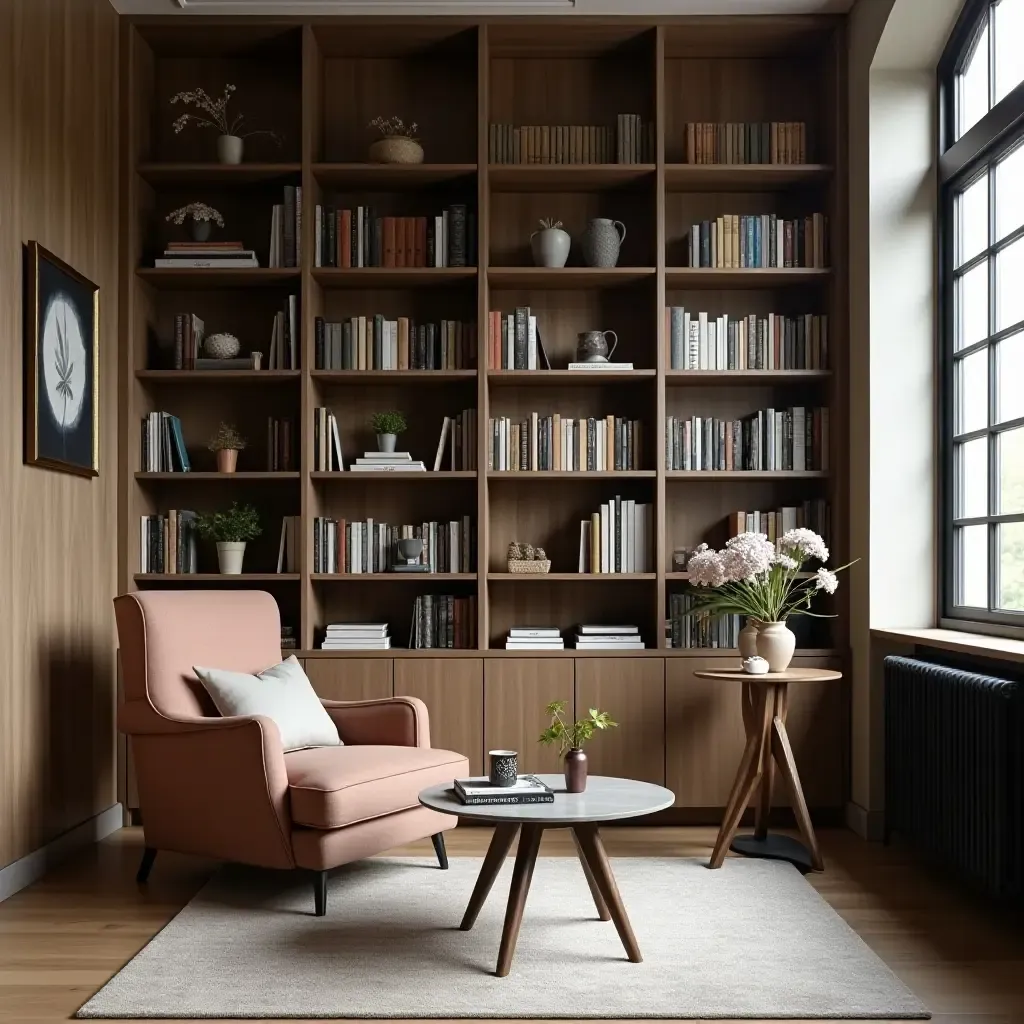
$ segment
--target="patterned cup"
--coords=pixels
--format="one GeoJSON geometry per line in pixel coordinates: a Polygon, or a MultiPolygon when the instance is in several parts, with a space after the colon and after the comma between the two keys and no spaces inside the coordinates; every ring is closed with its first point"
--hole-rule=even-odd
{"type": "Polygon", "coordinates": [[[491,785],[499,787],[510,787],[515,784],[518,773],[517,751],[511,750],[493,750],[489,752],[490,765],[489,780],[491,785]]]}

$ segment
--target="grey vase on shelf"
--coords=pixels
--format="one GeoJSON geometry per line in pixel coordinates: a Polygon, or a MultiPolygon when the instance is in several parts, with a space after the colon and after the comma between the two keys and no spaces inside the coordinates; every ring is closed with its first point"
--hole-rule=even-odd
{"type": "Polygon", "coordinates": [[[603,218],[592,218],[582,238],[583,259],[587,266],[595,268],[611,268],[617,265],[621,245],[627,235],[625,225],[620,221],[603,218]]]}

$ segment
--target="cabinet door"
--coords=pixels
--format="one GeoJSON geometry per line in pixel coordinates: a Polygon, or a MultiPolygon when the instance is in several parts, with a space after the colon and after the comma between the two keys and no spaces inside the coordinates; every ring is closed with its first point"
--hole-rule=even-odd
{"type": "Polygon", "coordinates": [[[396,696],[411,696],[423,699],[429,711],[431,743],[433,747],[451,750],[464,754],[469,760],[471,774],[483,775],[483,660],[467,658],[415,658],[394,659],[394,692],[396,696]]]}
{"type": "Polygon", "coordinates": [[[561,773],[562,767],[558,747],[542,746],[537,738],[550,721],[543,711],[547,704],[559,700],[568,702],[567,713],[572,716],[574,699],[574,677],[573,660],[568,658],[490,658],[485,666],[484,711],[484,749],[516,749],[519,753],[519,767],[521,772],[561,773]]]}
{"type": "Polygon", "coordinates": [[[575,658],[575,703],[577,718],[583,717],[589,708],[605,709],[617,723],[617,727],[597,734],[586,748],[590,774],[624,777],[663,785],[665,781],[665,660],[658,658],[598,658],[575,658]]]}
{"type": "Polygon", "coordinates": [[[667,658],[666,677],[666,785],[675,793],[677,806],[692,808],[724,808],[744,749],[745,739],[741,709],[741,684],[695,678],[694,671],[723,667],[723,658],[667,658]]]}
{"type": "Polygon", "coordinates": [[[388,698],[393,697],[392,674],[392,658],[308,658],[305,663],[305,670],[318,696],[323,699],[341,701],[355,701],[388,698]]]}
{"type": "MultiPolygon", "coordinates": [[[[846,702],[847,687],[845,679],[827,682],[792,684],[788,690],[789,707],[787,718],[787,729],[807,803],[811,809],[840,808],[845,804],[847,786],[848,736],[846,702]]],[[[796,657],[791,666],[795,668],[822,668],[842,671],[840,659],[796,657]]],[[[776,785],[773,797],[773,804],[789,803],[785,785],[776,774],[776,785]]]]}

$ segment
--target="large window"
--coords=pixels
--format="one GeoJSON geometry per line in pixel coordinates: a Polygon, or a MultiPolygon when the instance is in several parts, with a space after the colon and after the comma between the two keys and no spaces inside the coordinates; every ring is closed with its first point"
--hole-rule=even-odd
{"type": "Polygon", "coordinates": [[[943,329],[942,487],[944,616],[949,619],[1024,627],[1024,0],[968,0],[940,66],[941,130],[941,193],[943,329]]]}

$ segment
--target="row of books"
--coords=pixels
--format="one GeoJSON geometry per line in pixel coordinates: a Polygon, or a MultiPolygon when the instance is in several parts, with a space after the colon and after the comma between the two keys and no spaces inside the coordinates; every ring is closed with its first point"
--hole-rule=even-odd
{"type": "Polygon", "coordinates": [[[228,269],[258,267],[259,263],[254,250],[246,249],[241,241],[185,241],[168,243],[162,255],[153,262],[156,268],[179,268],[228,269]]]}
{"type": "Polygon", "coordinates": [[[184,442],[181,420],[175,415],[161,411],[153,411],[141,420],[141,467],[143,472],[191,472],[191,464],[184,442]]]}
{"type": "Polygon", "coordinates": [[[287,515],[282,517],[282,525],[279,546],[277,568],[277,573],[298,573],[300,569],[300,555],[299,557],[302,523],[301,515],[287,515]]]}
{"type": "Polygon", "coordinates": [[[592,472],[637,470],[641,467],[643,447],[643,422],[612,416],[585,419],[563,418],[561,414],[543,415],[531,413],[521,421],[506,416],[488,419],[488,469],[499,471],[541,471],[592,472]]]}
{"type": "Polygon", "coordinates": [[[541,360],[549,368],[538,329],[537,318],[528,306],[520,306],[512,313],[491,310],[488,315],[488,369],[531,370],[541,369],[541,360]]]}
{"type": "Polygon", "coordinates": [[[671,593],[669,597],[669,613],[668,632],[669,646],[674,649],[714,648],[721,649],[737,649],[739,642],[739,633],[742,627],[741,617],[737,615],[725,615],[715,618],[690,612],[695,602],[693,595],[686,593],[671,593]]]}
{"type": "Polygon", "coordinates": [[[392,646],[387,623],[342,623],[327,625],[321,645],[322,650],[387,650],[392,646]]]}
{"type": "Polygon", "coordinates": [[[828,316],[806,314],[794,317],[777,314],[736,316],[725,314],[713,317],[706,312],[692,312],[681,306],[666,307],[666,335],[669,340],[669,361],[671,370],[815,370],[828,368],[828,316]]]}
{"type": "Polygon", "coordinates": [[[477,438],[477,427],[478,415],[476,409],[465,409],[454,417],[444,416],[434,464],[434,471],[441,470],[446,446],[450,452],[450,462],[449,467],[451,471],[476,471],[478,467],[477,438]]]}
{"type": "Polygon", "coordinates": [[[268,364],[267,368],[271,370],[294,370],[299,368],[299,339],[298,296],[290,295],[286,298],[284,308],[275,314],[270,343],[268,364]]]}
{"type": "Polygon", "coordinates": [[[283,189],[283,202],[272,207],[268,265],[272,268],[287,268],[299,266],[302,249],[301,238],[302,208],[302,186],[285,185],[283,189]]]}
{"type": "Polygon", "coordinates": [[[338,370],[448,370],[476,368],[476,324],[446,319],[439,322],[421,323],[405,316],[390,320],[381,314],[348,318],[340,322],[327,322],[321,317],[315,317],[315,365],[317,369],[338,370]]]}
{"type": "Polygon", "coordinates": [[[807,163],[806,122],[749,122],[731,123],[686,122],[685,129],[686,163],[693,164],[802,164],[807,163]]]}
{"type": "Polygon", "coordinates": [[[181,574],[197,573],[197,534],[195,525],[196,511],[170,509],[166,513],[141,516],[140,551],[140,573],[181,574]]]}
{"type": "Polygon", "coordinates": [[[418,562],[432,573],[468,573],[473,572],[475,536],[471,517],[467,515],[460,520],[423,522],[419,525],[394,525],[371,519],[355,521],[325,517],[313,517],[313,572],[318,573],[341,573],[357,575],[383,573],[408,564],[398,551],[398,540],[419,539],[423,541],[423,551],[418,562]]]}
{"type": "Polygon", "coordinates": [[[786,506],[770,511],[737,511],[729,514],[726,521],[728,536],[732,537],[744,532],[763,533],[772,543],[777,543],[785,533],[793,529],[802,528],[810,529],[827,539],[831,534],[830,507],[826,499],[810,499],[797,506],[786,506]]]}
{"type": "Polygon", "coordinates": [[[314,443],[313,462],[314,472],[339,472],[345,469],[336,416],[331,410],[325,407],[315,407],[313,411],[314,443]]]}
{"type": "Polygon", "coordinates": [[[423,267],[463,267],[476,265],[476,239],[475,216],[465,204],[452,204],[433,216],[379,216],[375,208],[364,206],[341,210],[316,206],[314,266],[351,268],[372,267],[408,268],[423,267]]]}
{"type": "Polygon", "coordinates": [[[286,472],[293,471],[298,468],[298,460],[294,457],[295,447],[295,436],[294,421],[290,419],[270,416],[267,421],[267,470],[273,472],[286,472]]]}
{"type": "Polygon", "coordinates": [[[489,162],[495,164],[573,164],[644,163],[654,161],[654,125],[635,114],[618,114],[615,126],[599,125],[535,125],[518,127],[508,123],[493,123],[489,125],[489,162]]]}
{"type": "Polygon", "coordinates": [[[601,504],[598,512],[593,513],[590,519],[581,521],[578,572],[587,574],[646,573],[654,571],[654,505],[647,503],[639,503],[631,499],[623,500],[618,494],[613,500],[601,504]]]}
{"type": "Polygon", "coordinates": [[[422,595],[417,597],[414,602],[409,644],[410,649],[430,649],[435,648],[458,649],[469,649],[477,647],[476,608],[476,596],[458,597],[450,595],[422,595]]]}
{"type": "Polygon", "coordinates": [[[765,409],[738,420],[722,420],[712,417],[666,418],[666,469],[672,471],[827,471],[829,467],[829,417],[827,408],[793,407],[785,410],[765,409]]]}
{"type": "Polygon", "coordinates": [[[828,219],[824,214],[815,213],[804,217],[786,220],[774,214],[752,215],[724,215],[692,225],[689,235],[688,256],[690,268],[736,269],[749,268],[824,268],[828,266],[828,219]]]}
{"type": "Polygon", "coordinates": [[[197,364],[205,332],[205,322],[193,313],[180,313],[175,315],[172,367],[177,370],[188,369],[198,369],[197,364]]]}

